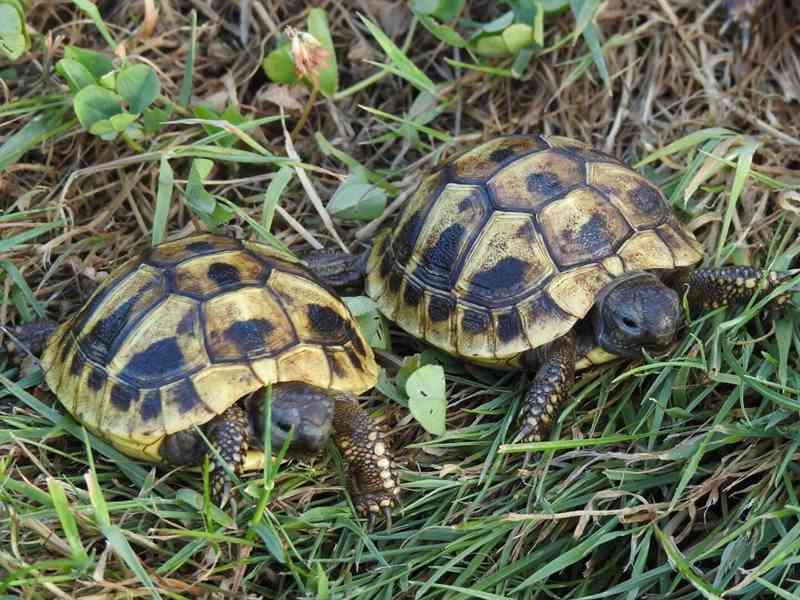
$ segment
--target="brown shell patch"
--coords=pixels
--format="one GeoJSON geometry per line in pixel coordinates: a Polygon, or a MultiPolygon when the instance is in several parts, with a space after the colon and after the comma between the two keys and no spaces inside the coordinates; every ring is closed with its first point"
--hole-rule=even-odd
{"type": "Polygon", "coordinates": [[[488,181],[492,201],[497,208],[505,210],[520,210],[529,211],[538,209],[585,181],[584,161],[571,155],[555,150],[547,150],[526,156],[506,166],[488,181]]]}
{"type": "Polygon", "coordinates": [[[586,186],[571,192],[563,198],[548,205],[540,213],[539,220],[552,253],[553,257],[560,266],[566,267],[585,262],[599,261],[613,253],[616,246],[633,232],[620,212],[596,191],[586,186]]]}
{"type": "Polygon", "coordinates": [[[574,317],[583,318],[594,304],[599,293],[612,279],[602,266],[592,264],[587,266],[577,268],[564,272],[553,278],[552,282],[548,286],[548,293],[551,299],[565,312],[574,317]]]}
{"type": "Polygon", "coordinates": [[[683,267],[692,265],[702,260],[703,256],[701,247],[697,241],[692,237],[692,243],[674,229],[671,225],[665,224],[656,229],[658,234],[670,250],[673,256],[676,267],[683,267]]]}
{"type": "Polygon", "coordinates": [[[500,168],[502,163],[511,159],[548,148],[546,144],[537,136],[511,136],[501,137],[487,142],[456,157],[451,163],[454,177],[461,179],[485,179],[500,168]]]}

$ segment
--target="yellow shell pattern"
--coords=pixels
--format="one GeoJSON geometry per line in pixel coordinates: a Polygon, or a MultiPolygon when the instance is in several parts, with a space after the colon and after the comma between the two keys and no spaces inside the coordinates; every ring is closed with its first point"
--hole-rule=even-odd
{"type": "Polygon", "coordinates": [[[305,267],[266,245],[203,234],[162,244],[114,271],[75,317],[61,325],[51,338],[41,360],[47,383],[74,417],[127,455],[160,461],[159,449],[164,436],[205,422],[220,414],[242,397],[269,384],[291,381],[360,394],[376,384],[378,370],[373,354],[343,302],[319,282],[305,267]]]}
{"type": "Polygon", "coordinates": [[[491,366],[517,366],[521,354],[560,337],[587,315],[601,289],[616,277],[632,271],[670,269],[692,265],[702,260],[702,250],[695,237],[680,224],[659,189],[616,158],[568,138],[549,136],[513,136],[494,139],[458,157],[423,180],[405,208],[395,227],[378,235],[367,265],[367,293],[376,301],[381,311],[405,330],[454,355],[491,366]]]}

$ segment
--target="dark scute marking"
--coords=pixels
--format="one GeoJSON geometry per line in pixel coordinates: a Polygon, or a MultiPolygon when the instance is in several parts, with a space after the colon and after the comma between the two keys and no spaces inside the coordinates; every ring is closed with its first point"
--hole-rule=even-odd
{"type": "Polygon", "coordinates": [[[185,361],[176,338],[172,337],[159,340],[153,343],[145,349],[135,354],[122,371],[134,378],[156,378],[179,369],[183,366],[185,361]]]}
{"type": "Polygon", "coordinates": [[[330,368],[337,377],[345,377],[347,373],[346,371],[342,366],[339,361],[338,355],[333,354],[329,354],[328,356],[330,368]]]}
{"type": "Polygon", "coordinates": [[[603,250],[609,247],[613,241],[613,237],[608,229],[608,223],[605,215],[594,213],[590,220],[582,225],[579,232],[578,240],[581,245],[588,252],[592,254],[603,250]]]}
{"type": "Polygon", "coordinates": [[[194,310],[189,310],[179,322],[176,328],[176,333],[179,335],[186,335],[193,332],[195,324],[196,315],[194,310]]]}
{"type": "Polygon", "coordinates": [[[428,307],[428,315],[431,320],[435,322],[439,322],[447,320],[454,309],[454,303],[452,299],[448,298],[444,298],[437,296],[431,296],[428,307]]]}
{"type": "Polygon", "coordinates": [[[479,288],[483,291],[489,290],[493,292],[491,296],[496,296],[505,290],[519,288],[518,284],[523,281],[529,267],[527,263],[516,257],[508,256],[497,262],[494,266],[487,270],[476,273],[473,277],[471,283],[471,287],[479,288]]]}
{"type": "Polygon", "coordinates": [[[194,252],[204,252],[213,250],[214,246],[211,242],[207,241],[196,241],[191,243],[186,246],[187,250],[194,252]]]}
{"type": "Polygon", "coordinates": [[[122,411],[127,411],[129,408],[132,402],[136,400],[138,396],[138,392],[133,388],[120,382],[115,382],[109,391],[111,403],[114,407],[122,411]]]}
{"type": "Polygon", "coordinates": [[[261,350],[264,346],[264,342],[267,337],[274,328],[274,326],[268,319],[251,319],[237,321],[228,327],[224,332],[225,338],[232,342],[242,354],[247,354],[261,350]]]}
{"type": "Polygon", "coordinates": [[[475,334],[483,332],[488,328],[489,322],[489,317],[484,313],[470,309],[466,309],[463,314],[461,326],[465,332],[475,334]]]}
{"type": "Polygon", "coordinates": [[[517,228],[515,235],[517,238],[521,238],[533,242],[535,241],[535,236],[533,228],[529,224],[525,224],[517,228]]]}
{"type": "Polygon", "coordinates": [[[220,262],[214,262],[209,266],[207,274],[208,278],[216,284],[220,288],[241,283],[241,276],[237,267],[228,263],[220,262]]]}
{"type": "Polygon", "coordinates": [[[392,273],[389,279],[389,288],[392,293],[396,293],[399,289],[401,285],[402,281],[402,273],[396,270],[392,272],[392,273]]]}
{"type": "Polygon", "coordinates": [[[496,150],[495,150],[489,154],[489,159],[494,162],[498,163],[502,162],[516,154],[512,148],[501,148],[496,150]]]}
{"type": "Polygon", "coordinates": [[[102,369],[96,366],[92,366],[92,368],[88,378],[87,379],[87,384],[91,390],[97,392],[102,388],[104,383],[106,379],[106,375],[102,369]]]}
{"type": "Polygon", "coordinates": [[[192,380],[187,379],[180,382],[173,391],[173,394],[179,405],[179,411],[182,415],[197,406],[201,401],[192,380]]]}
{"type": "Polygon", "coordinates": [[[80,351],[76,351],[73,356],[72,361],[70,365],[70,375],[75,376],[79,375],[83,368],[85,361],[80,351]]]}
{"type": "Polygon", "coordinates": [[[632,192],[631,196],[632,200],[638,209],[645,213],[651,214],[658,217],[665,209],[664,204],[658,192],[648,185],[642,185],[632,192]]]}
{"type": "Polygon", "coordinates": [[[339,338],[347,335],[348,322],[337,313],[332,308],[313,303],[308,305],[307,312],[312,328],[318,333],[335,338],[339,338]]]}
{"type": "Polygon", "coordinates": [[[67,335],[61,338],[61,346],[59,350],[59,361],[63,364],[67,358],[68,354],[73,345],[71,335],[67,335]]]}
{"type": "Polygon", "coordinates": [[[383,256],[380,263],[380,268],[379,272],[381,277],[385,279],[389,274],[392,267],[393,259],[390,253],[386,252],[383,256]]]}
{"type": "Polygon", "coordinates": [[[451,271],[456,261],[461,240],[465,233],[464,227],[455,222],[442,231],[435,243],[427,248],[424,252],[419,264],[419,269],[432,275],[443,283],[449,283],[451,271]]]}
{"type": "Polygon", "coordinates": [[[522,325],[519,316],[515,310],[511,312],[498,315],[497,334],[501,342],[508,342],[522,335],[522,325]]]}
{"type": "Polygon", "coordinates": [[[364,355],[366,351],[365,347],[359,336],[357,334],[354,328],[350,327],[350,339],[354,348],[359,354],[364,355]]]}
{"type": "Polygon", "coordinates": [[[347,347],[346,352],[349,359],[354,368],[360,371],[363,370],[363,364],[361,360],[351,348],[347,347]]]}
{"type": "Polygon", "coordinates": [[[528,312],[532,321],[540,320],[544,322],[551,322],[557,320],[562,320],[569,317],[548,295],[543,294],[534,301],[530,303],[528,312]]]}
{"type": "Polygon", "coordinates": [[[562,188],[562,184],[558,175],[553,172],[536,172],[528,175],[526,182],[528,191],[534,193],[546,196],[550,196],[558,194],[562,188]]]}
{"type": "Polygon", "coordinates": [[[422,215],[421,210],[417,210],[403,226],[396,237],[393,242],[393,248],[398,262],[402,263],[406,263],[412,254],[422,225],[422,215]]]}
{"type": "Polygon", "coordinates": [[[422,293],[421,289],[410,281],[407,280],[403,295],[404,302],[409,306],[418,306],[422,298],[422,293]]]}
{"type": "Polygon", "coordinates": [[[115,309],[106,317],[98,321],[80,342],[89,356],[101,363],[107,362],[109,351],[129,320],[131,311],[142,293],[148,285],[137,294],[129,298],[115,309]]]}
{"type": "Polygon", "coordinates": [[[140,413],[142,420],[147,421],[151,420],[159,416],[162,411],[160,394],[159,390],[150,390],[145,395],[140,409],[140,413]]]}

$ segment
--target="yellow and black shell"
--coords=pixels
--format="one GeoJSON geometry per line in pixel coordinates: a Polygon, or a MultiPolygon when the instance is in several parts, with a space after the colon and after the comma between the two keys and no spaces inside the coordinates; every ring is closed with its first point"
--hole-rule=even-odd
{"type": "Polygon", "coordinates": [[[539,135],[502,137],[483,144],[450,161],[425,179],[407,204],[395,227],[378,234],[367,267],[367,293],[376,301],[381,311],[408,332],[452,354],[495,366],[517,366],[521,354],[560,337],[587,315],[602,288],[615,278],[632,271],[673,269],[700,262],[703,250],[692,234],[678,221],[660,190],[619,160],[572,139],[539,135]]]}
{"type": "Polygon", "coordinates": [[[159,446],[166,435],[206,422],[220,414],[245,395],[273,383],[300,381],[324,388],[361,394],[376,383],[378,370],[374,356],[345,304],[304,266],[267,245],[204,234],[158,245],[142,256],[124,264],[109,276],[76,315],[60,326],[51,337],[42,358],[46,381],[69,412],[89,429],[130,456],[160,461],[159,446]]]}

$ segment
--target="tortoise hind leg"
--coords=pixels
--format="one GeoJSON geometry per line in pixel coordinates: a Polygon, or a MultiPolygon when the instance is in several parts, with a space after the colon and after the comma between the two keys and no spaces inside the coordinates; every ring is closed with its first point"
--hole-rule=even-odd
{"type": "Polygon", "coordinates": [[[397,478],[392,466],[392,458],[387,448],[382,435],[365,410],[360,407],[355,397],[346,393],[336,397],[333,426],[335,443],[343,454],[348,464],[348,479],[350,489],[358,511],[367,514],[370,529],[377,514],[382,512],[385,518],[387,528],[391,528],[391,509],[395,504],[400,491],[397,478]]]}
{"type": "MultiPolygon", "coordinates": [[[[746,304],[759,289],[767,294],[792,278],[797,273],[768,271],[746,266],[733,266],[718,268],[705,268],[681,271],[676,279],[676,289],[681,293],[686,292],[690,308],[694,311],[707,310],[725,305],[746,304]]],[[[790,291],[773,298],[767,306],[772,310],[779,310],[786,306],[791,296],[790,291]]]]}
{"type": "Polygon", "coordinates": [[[567,398],[574,381],[576,358],[576,334],[572,330],[560,338],[555,340],[539,351],[535,351],[532,362],[540,365],[524,400],[520,415],[521,425],[520,438],[525,442],[540,442],[548,432],[556,416],[557,410],[567,398]]]}

